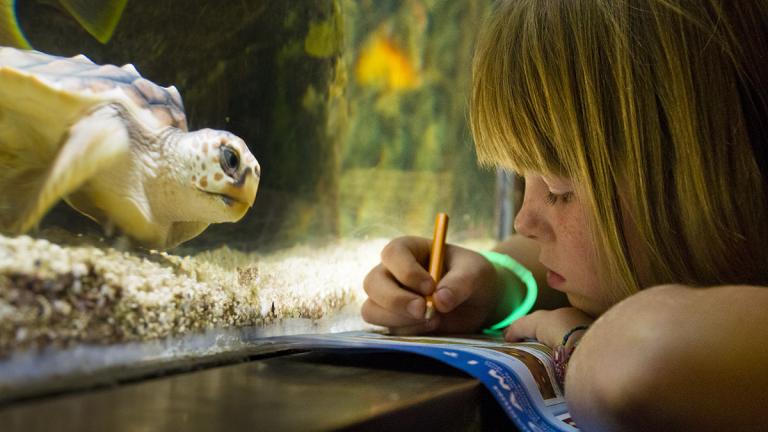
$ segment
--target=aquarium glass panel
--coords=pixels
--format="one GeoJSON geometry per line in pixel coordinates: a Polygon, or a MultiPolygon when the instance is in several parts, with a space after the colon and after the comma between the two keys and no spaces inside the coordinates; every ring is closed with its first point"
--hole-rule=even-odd
{"type": "MultiPolygon", "coordinates": [[[[478,167],[468,126],[468,104],[473,47],[477,28],[492,6],[491,1],[453,0],[352,1],[348,0],[286,1],[135,0],[88,2],[30,0],[5,3],[0,44],[73,59],[59,60],[25,51],[2,53],[0,122],[4,122],[0,160],[6,168],[0,251],[0,360],[25,366],[19,352],[65,356],[65,361],[51,361],[65,375],[85,366],[73,350],[88,346],[92,368],[107,368],[116,357],[128,365],[140,363],[145,355],[172,360],[180,352],[198,356],[240,349],[245,343],[268,335],[371,328],[358,315],[365,296],[361,283],[388,239],[401,235],[431,236],[436,213],[450,214],[449,243],[489,244],[497,231],[496,172],[478,167]],[[208,131],[192,144],[190,132],[208,128],[232,133],[208,131]]],[[[25,392],[0,371],[0,385],[11,397],[25,392]]]]}

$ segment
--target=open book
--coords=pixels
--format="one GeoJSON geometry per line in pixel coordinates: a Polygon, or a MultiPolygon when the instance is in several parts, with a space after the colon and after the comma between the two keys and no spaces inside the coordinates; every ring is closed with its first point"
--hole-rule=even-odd
{"type": "Polygon", "coordinates": [[[578,431],[570,416],[562,391],[555,378],[550,347],[535,342],[510,343],[486,337],[466,338],[426,336],[397,337],[365,332],[350,332],[346,333],[285,336],[279,338],[281,342],[288,342],[300,349],[377,349],[403,351],[433,358],[459,369],[480,380],[490,391],[508,415],[521,431],[578,431]]]}

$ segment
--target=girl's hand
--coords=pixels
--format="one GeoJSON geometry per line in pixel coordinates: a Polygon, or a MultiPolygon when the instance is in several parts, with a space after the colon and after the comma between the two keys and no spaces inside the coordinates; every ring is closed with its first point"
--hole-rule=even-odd
{"type": "Polygon", "coordinates": [[[446,245],[444,268],[444,275],[436,286],[427,270],[431,240],[419,237],[401,237],[391,241],[381,252],[382,262],[370,271],[364,282],[364,288],[369,297],[362,306],[362,316],[367,322],[387,327],[395,334],[413,334],[430,332],[451,333],[463,333],[476,331],[484,324],[500,297],[500,293],[496,286],[496,273],[492,265],[478,253],[453,245],[446,245]],[[428,322],[424,318],[426,307],[425,296],[432,293],[437,313],[428,322]]]}
{"type": "MultiPolygon", "coordinates": [[[[590,325],[594,320],[581,310],[573,307],[566,307],[549,311],[547,310],[538,310],[515,321],[511,325],[505,329],[504,334],[505,340],[512,342],[519,341],[526,338],[535,339],[553,348],[561,344],[564,336],[568,331],[579,325],[590,325]]],[[[573,336],[575,337],[581,337],[581,333],[573,336]]]]}

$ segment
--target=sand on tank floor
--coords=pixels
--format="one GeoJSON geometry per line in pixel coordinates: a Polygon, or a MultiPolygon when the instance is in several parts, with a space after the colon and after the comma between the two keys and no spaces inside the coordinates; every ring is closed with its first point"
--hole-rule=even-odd
{"type": "MultiPolygon", "coordinates": [[[[292,332],[279,324],[298,318],[311,322],[331,319],[343,309],[347,311],[343,330],[366,327],[356,312],[364,299],[362,284],[364,276],[379,260],[379,253],[386,239],[341,241],[320,247],[299,246],[266,256],[255,253],[245,253],[223,247],[186,256],[180,256],[162,252],[123,251],[98,245],[61,245],[48,240],[22,236],[12,238],[0,236],[0,358],[13,352],[46,347],[67,347],[77,343],[106,344],[150,340],[225,328],[278,326],[287,332],[292,332]]],[[[305,323],[294,330],[309,330],[305,323]]]]}

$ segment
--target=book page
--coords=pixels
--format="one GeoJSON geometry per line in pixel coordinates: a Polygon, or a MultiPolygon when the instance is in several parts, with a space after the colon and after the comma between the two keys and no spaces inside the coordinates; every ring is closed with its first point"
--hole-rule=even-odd
{"type": "Polygon", "coordinates": [[[485,336],[440,337],[432,336],[391,336],[367,332],[350,332],[346,333],[286,336],[273,339],[283,342],[287,341],[300,349],[375,349],[401,351],[427,356],[459,369],[478,379],[484,384],[517,427],[523,431],[578,431],[571,418],[561,389],[555,378],[551,348],[536,342],[511,343],[485,336]]]}

